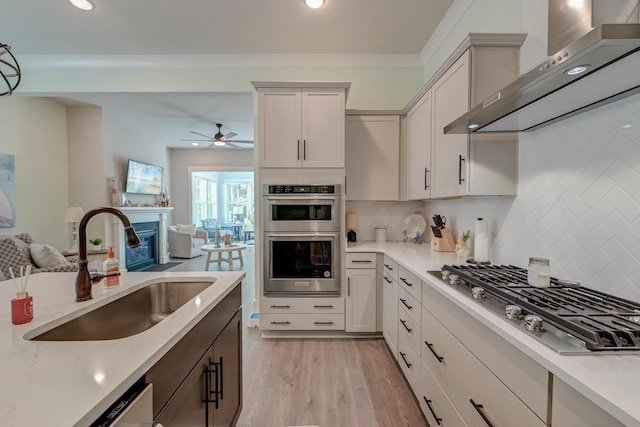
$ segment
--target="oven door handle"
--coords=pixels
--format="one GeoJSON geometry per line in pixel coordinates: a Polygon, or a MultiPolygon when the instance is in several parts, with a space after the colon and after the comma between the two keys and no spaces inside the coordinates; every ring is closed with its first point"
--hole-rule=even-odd
{"type": "Polygon", "coordinates": [[[266,201],[270,202],[277,201],[282,201],[290,203],[294,203],[302,200],[306,201],[331,202],[335,202],[337,197],[333,196],[322,197],[316,196],[292,196],[290,197],[266,197],[266,201]]]}
{"type": "Polygon", "coordinates": [[[286,238],[290,239],[301,238],[310,238],[314,239],[319,238],[327,238],[336,239],[336,233],[266,233],[266,238],[286,238]]]}

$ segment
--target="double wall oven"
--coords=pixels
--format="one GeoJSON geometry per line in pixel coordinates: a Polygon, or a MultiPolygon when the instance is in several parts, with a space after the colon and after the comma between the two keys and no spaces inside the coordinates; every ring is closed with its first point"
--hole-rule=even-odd
{"type": "Polygon", "coordinates": [[[340,295],[340,257],[341,185],[263,185],[263,214],[264,294],[274,296],[340,295]]]}

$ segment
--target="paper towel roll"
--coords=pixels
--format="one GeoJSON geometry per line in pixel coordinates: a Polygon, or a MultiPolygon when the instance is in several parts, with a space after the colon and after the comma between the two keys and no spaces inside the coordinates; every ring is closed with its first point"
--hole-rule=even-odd
{"type": "Polygon", "coordinates": [[[483,218],[479,218],[475,221],[474,226],[475,241],[474,244],[474,262],[489,262],[489,257],[488,253],[489,251],[489,243],[488,238],[486,221],[483,220],[483,218]]]}
{"type": "Polygon", "coordinates": [[[385,243],[387,240],[386,235],[386,231],[387,231],[386,227],[375,227],[375,242],[378,243],[385,243]]]}

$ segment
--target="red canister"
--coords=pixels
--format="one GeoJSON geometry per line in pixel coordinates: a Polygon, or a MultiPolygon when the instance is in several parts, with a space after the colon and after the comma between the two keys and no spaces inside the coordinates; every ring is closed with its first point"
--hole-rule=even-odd
{"type": "Polygon", "coordinates": [[[16,298],[11,300],[11,307],[12,323],[16,325],[27,323],[33,320],[33,297],[29,296],[26,292],[22,293],[18,293],[16,298]]]}

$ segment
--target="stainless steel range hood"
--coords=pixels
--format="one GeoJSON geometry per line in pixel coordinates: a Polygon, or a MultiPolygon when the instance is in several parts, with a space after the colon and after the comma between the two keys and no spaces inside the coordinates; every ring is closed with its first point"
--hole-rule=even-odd
{"type": "MultiPolygon", "coordinates": [[[[491,132],[505,132],[524,131],[536,129],[632,94],[640,92],[640,23],[604,23],[591,30],[532,70],[522,75],[516,80],[444,128],[444,133],[491,132]],[[577,67],[586,67],[584,72],[573,74],[577,67]]],[[[553,16],[558,8],[553,4],[564,3],[568,0],[550,0],[550,32],[553,16]]],[[[636,0],[633,13],[638,13],[636,0]]],[[[596,21],[590,16],[589,23],[596,21]]],[[[550,34],[549,44],[551,48],[552,39],[550,34]]],[[[592,0],[596,5],[598,0],[592,0]]],[[[590,9],[592,4],[588,1],[590,9]]]]}

